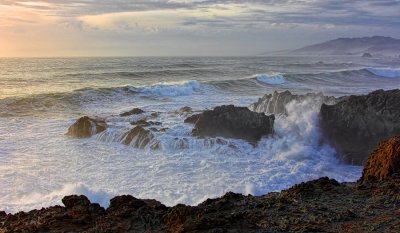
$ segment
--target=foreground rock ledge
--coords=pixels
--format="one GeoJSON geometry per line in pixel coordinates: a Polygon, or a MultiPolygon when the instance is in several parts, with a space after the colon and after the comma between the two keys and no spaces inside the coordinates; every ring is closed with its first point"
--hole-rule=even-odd
{"type": "Polygon", "coordinates": [[[266,195],[256,197],[232,193],[228,193],[218,199],[209,199],[197,206],[188,206],[180,204],[173,207],[168,207],[155,200],[139,199],[129,195],[113,197],[110,202],[110,206],[106,209],[95,203],[91,203],[87,197],[74,195],[64,197],[62,201],[65,207],[57,206],[13,214],[8,214],[0,211],[0,232],[143,232],[264,232],[400,232],[400,190],[399,147],[400,137],[395,137],[381,144],[371,156],[364,171],[363,176],[358,183],[341,183],[326,177],[296,185],[279,193],[270,193],[266,195]],[[383,170],[379,166],[383,165],[383,170]]]}
{"type": "Polygon", "coordinates": [[[194,136],[207,137],[215,137],[219,136],[229,138],[234,138],[243,139],[248,141],[254,143],[260,140],[262,136],[273,134],[274,116],[275,115],[267,116],[263,113],[258,113],[250,111],[247,107],[236,107],[232,105],[224,105],[216,107],[212,110],[207,110],[202,113],[191,116],[186,119],[184,123],[193,123],[195,126],[192,132],[194,136]]]}

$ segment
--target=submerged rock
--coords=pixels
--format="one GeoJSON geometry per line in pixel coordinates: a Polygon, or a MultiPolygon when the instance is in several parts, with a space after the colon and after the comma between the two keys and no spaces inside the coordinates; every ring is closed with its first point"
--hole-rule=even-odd
{"type": "Polygon", "coordinates": [[[128,116],[141,114],[145,112],[146,111],[141,110],[143,109],[138,108],[134,108],[131,110],[120,114],[121,117],[125,117],[128,116]]]}
{"type": "Polygon", "coordinates": [[[142,149],[146,147],[150,147],[152,149],[159,149],[160,145],[159,141],[155,139],[153,133],[149,130],[144,129],[142,126],[137,126],[135,127],[124,134],[122,139],[122,143],[136,148],[140,148],[142,149]]]}
{"type": "Polygon", "coordinates": [[[293,94],[289,91],[280,92],[280,93],[276,91],[272,94],[266,94],[255,103],[249,106],[249,109],[256,112],[263,112],[267,114],[287,115],[286,105],[292,101],[302,101],[309,100],[319,106],[323,103],[329,104],[333,104],[337,102],[336,98],[332,96],[325,96],[321,93],[310,93],[299,95],[293,94]]]}
{"type": "Polygon", "coordinates": [[[215,137],[219,136],[223,137],[243,139],[253,143],[258,141],[263,136],[269,135],[273,133],[274,115],[267,116],[263,113],[256,113],[251,111],[245,107],[236,107],[232,105],[224,105],[215,108],[212,110],[207,110],[200,114],[192,116],[186,119],[185,122],[194,123],[195,127],[192,132],[194,136],[209,137],[215,137]]]}
{"type": "Polygon", "coordinates": [[[381,182],[390,177],[394,175],[400,175],[400,136],[395,136],[386,141],[380,143],[379,145],[368,158],[363,171],[362,176],[359,181],[360,183],[373,182],[381,182]]]}
{"type": "Polygon", "coordinates": [[[363,52],[362,57],[367,58],[371,58],[372,56],[372,54],[370,53],[364,53],[363,52]]]}
{"type": "Polygon", "coordinates": [[[163,124],[160,122],[153,121],[139,120],[140,121],[131,122],[132,125],[135,125],[145,127],[153,125],[159,126],[163,124]]]}
{"type": "Polygon", "coordinates": [[[79,118],[74,124],[70,126],[66,135],[77,138],[85,138],[90,137],[95,134],[105,131],[107,126],[104,120],[105,119],[95,118],[91,118],[87,116],[86,116],[79,118]]]}
{"type": "Polygon", "coordinates": [[[343,160],[348,163],[359,165],[363,164],[376,145],[381,141],[396,135],[400,135],[400,89],[387,91],[381,90],[375,91],[367,95],[357,96],[351,96],[334,105],[330,105],[322,104],[320,113],[321,117],[320,122],[325,136],[333,147],[334,146],[343,157],[343,160]]]}

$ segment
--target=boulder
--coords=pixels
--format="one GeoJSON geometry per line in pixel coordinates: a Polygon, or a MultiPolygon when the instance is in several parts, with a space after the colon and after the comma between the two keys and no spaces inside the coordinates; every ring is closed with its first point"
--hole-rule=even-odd
{"type": "Polygon", "coordinates": [[[148,146],[152,149],[159,149],[160,145],[159,141],[155,140],[154,137],[153,133],[149,130],[147,130],[141,126],[137,126],[125,133],[122,138],[122,143],[126,145],[132,146],[136,148],[140,148],[142,149],[147,147],[148,146]]]}
{"type": "Polygon", "coordinates": [[[107,126],[104,119],[96,118],[91,118],[87,116],[86,116],[79,118],[74,124],[70,126],[66,135],[77,138],[85,138],[90,137],[95,134],[105,131],[107,126]]]}
{"type": "Polygon", "coordinates": [[[194,136],[207,137],[215,137],[219,136],[223,137],[243,139],[253,143],[257,142],[263,136],[269,135],[273,133],[274,115],[267,116],[263,113],[258,113],[250,111],[247,107],[236,107],[232,105],[224,105],[216,107],[212,110],[207,110],[200,114],[187,118],[184,122],[194,123],[195,127],[192,132],[194,136]]]}
{"type": "Polygon", "coordinates": [[[143,109],[138,108],[134,108],[131,110],[120,114],[121,117],[125,117],[128,116],[141,114],[145,112],[146,111],[141,110],[143,109]]]}
{"type": "Polygon", "coordinates": [[[334,146],[344,161],[351,164],[362,165],[366,160],[368,156],[378,144],[381,141],[396,135],[400,135],[400,89],[387,91],[381,90],[375,91],[367,95],[357,96],[351,96],[342,100],[338,103],[334,105],[328,105],[324,104],[321,106],[320,119],[320,123],[324,136],[332,146],[334,146]]]}
{"type": "Polygon", "coordinates": [[[386,141],[381,142],[379,145],[368,158],[363,171],[362,176],[358,182],[360,183],[377,182],[381,182],[396,174],[400,174],[400,136],[395,136],[386,141]]]}

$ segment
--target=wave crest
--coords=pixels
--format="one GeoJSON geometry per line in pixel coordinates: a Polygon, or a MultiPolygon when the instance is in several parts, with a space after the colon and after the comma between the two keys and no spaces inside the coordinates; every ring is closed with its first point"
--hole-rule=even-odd
{"type": "Polygon", "coordinates": [[[267,74],[257,74],[253,76],[257,81],[268,84],[275,85],[283,84],[287,82],[286,78],[281,74],[271,74],[273,75],[267,74]]]}
{"type": "Polygon", "coordinates": [[[400,68],[380,68],[368,67],[370,68],[366,68],[366,70],[375,75],[388,78],[395,78],[400,77],[400,68]]]}

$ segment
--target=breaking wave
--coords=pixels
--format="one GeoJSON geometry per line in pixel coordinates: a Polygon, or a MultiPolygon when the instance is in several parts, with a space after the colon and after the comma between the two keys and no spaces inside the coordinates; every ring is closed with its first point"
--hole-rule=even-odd
{"type": "Polygon", "coordinates": [[[257,81],[268,84],[273,85],[277,85],[281,84],[286,83],[286,78],[281,74],[275,74],[271,75],[267,74],[257,74],[253,76],[257,81]]]}
{"type": "Polygon", "coordinates": [[[388,78],[395,78],[400,77],[400,68],[376,68],[370,67],[365,69],[367,70],[375,75],[388,78]]]}

